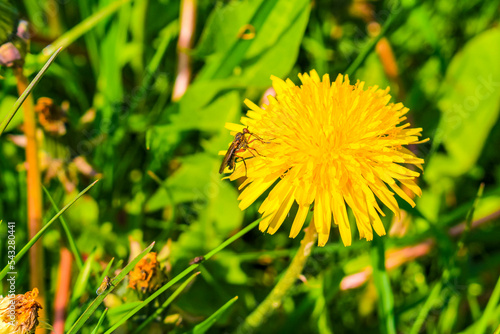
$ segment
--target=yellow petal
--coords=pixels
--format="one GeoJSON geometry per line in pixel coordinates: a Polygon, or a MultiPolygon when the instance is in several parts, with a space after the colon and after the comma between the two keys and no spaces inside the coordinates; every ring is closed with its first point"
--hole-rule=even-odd
{"type": "Polygon", "coordinates": [[[274,180],[266,182],[262,179],[258,179],[260,180],[254,182],[250,185],[239,195],[238,200],[240,200],[239,209],[244,210],[250,206],[256,199],[274,183],[274,180]]]}
{"type": "Polygon", "coordinates": [[[279,228],[283,222],[287,215],[294,201],[293,193],[290,189],[289,193],[283,201],[279,209],[278,210],[270,223],[269,228],[267,232],[271,234],[274,234],[279,228]]]}
{"type": "Polygon", "coordinates": [[[289,237],[294,238],[298,235],[302,228],[306,218],[309,211],[309,206],[300,206],[299,204],[299,208],[297,212],[294,220],[292,226],[289,237]]]}

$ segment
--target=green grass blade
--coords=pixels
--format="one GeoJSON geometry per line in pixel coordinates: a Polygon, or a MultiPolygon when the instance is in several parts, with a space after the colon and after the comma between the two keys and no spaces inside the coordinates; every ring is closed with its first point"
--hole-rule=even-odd
{"type": "Polygon", "coordinates": [[[419,333],[422,326],[427,318],[427,316],[431,309],[435,304],[437,300],[440,296],[442,289],[442,281],[435,284],[430,293],[422,308],[421,308],[419,313],[411,329],[410,334],[415,334],[419,333]]]}
{"type": "Polygon", "coordinates": [[[84,312],[73,325],[67,333],[67,334],[76,333],[80,330],[85,323],[95,311],[102,302],[107,295],[113,291],[116,287],[135,266],[153,247],[155,243],[154,242],[143,251],[120,272],[116,277],[111,280],[112,285],[101,294],[97,296],[84,312]]]}
{"type": "MultiPolygon", "coordinates": [[[[477,331],[478,325],[479,327],[479,322],[475,322],[472,324],[467,328],[459,333],[460,334],[475,334],[480,333],[477,331]]],[[[493,319],[499,319],[500,317],[500,305],[493,310],[493,311],[491,315],[493,319]]]]}
{"type": "Polygon", "coordinates": [[[12,109],[10,113],[2,122],[0,129],[0,137],[22,104],[40,80],[62,49],[58,49],[54,49],[52,56],[48,60],[42,68],[31,82],[26,89],[17,100],[12,109]]]}
{"type": "Polygon", "coordinates": [[[140,87],[138,90],[139,93],[129,107],[132,111],[137,107],[138,103],[144,96],[144,95],[148,90],[153,80],[161,62],[164,57],[168,47],[171,41],[178,35],[179,31],[179,24],[178,20],[174,20],[165,27],[160,34],[161,38],[161,41],[151,61],[148,65],[140,87]]]}
{"type": "MultiPolygon", "coordinates": [[[[69,246],[76,260],[77,265],[80,271],[83,267],[83,261],[81,257],[81,255],[76,245],[76,243],[66,222],[62,215],[59,218],[64,231],[68,239],[69,246]]],[[[60,211],[57,205],[48,191],[45,186],[41,185],[44,191],[56,212],[60,211]]]]}
{"type": "Polygon", "coordinates": [[[200,272],[196,272],[196,273],[192,275],[187,279],[182,284],[162,305],[143,322],[142,321],[141,325],[133,332],[137,334],[141,333],[144,328],[152,321],[156,318],[161,315],[161,314],[173,301],[186,287],[194,278],[200,274],[200,272]]]}
{"type": "Polygon", "coordinates": [[[475,211],[483,195],[485,183],[481,183],[475,197],[471,207],[468,212],[466,218],[465,228],[463,233],[462,234],[458,243],[460,248],[463,248],[465,245],[465,241],[468,234],[469,234],[474,216],[475,211]]]}
{"type": "Polygon", "coordinates": [[[42,60],[50,54],[55,50],[61,48],[65,48],[87,32],[93,28],[99,23],[114,13],[119,9],[125,4],[132,0],[119,0],[111,3],[105,7],[95,13],[78,24],[70,30],[65,33],[55,41],[42,50],[42,54],[39,56],[42,60]]]}
{"type": "MultiPolygon", "coordinates": [[[[116,330],[120,326],[126,321],[160,295],[168,289],[197,268],[200,264],[193,264],[175,277],[149,297],[140,305],[135,308],[123,317],[121,319],[105,332],[105,334],[109,334],[116,330]]],[[[264,218],[260,218],[249,225],[228,239],[220,245],[210,252],[203,257],[207,260],[217,253],[242,236],[247,233],[259,224],[259,222],[264,218]]]]}
{"type": "MultiPolygon", "coordinates": [[[[47,230],[52,224],[54,222],[72,205],[82,196],[96,184],[100,180],[96,180],[81,192],[69,203],[61,210],[47,223],[43,227],[19,252],[14,259],[14,262],[17,263],[33,245],[47,230]]],[[[2,280],[9,271],[10,267],[9,262],[0,273],[0,280],[2,280]]]]}
{"type": "Polygon", "coordinates": [[[147,67],[147,75],[151,75],[156,72],[161,62],[170,43],[179,33],[179,24],[178,20],[174,20],[165,27],[160,33],[161,38],[161,42],[156,51],[153,57],[147,67]]]}
{"type": "Polygon", "coordinates": [[[394,313],[394,297],[385,265],[385,253],[384,240],[382,237],[374,236],[374,240],[372,242],[371,257],[373,272],[373,277],[378,296],[378,302],[380,331],[381,333],[396,334],[396,329],[394,313]]]}
{"type": "Polygon", "coordinates": [[[97,334],[99,329],[102,324],[103,321],[107,314],[108,310],[108,308],[106,308],[103,313],[99,319],[98,323],[91,333],[92,334],[97,334]]]}
{"type": "Polygon", "coordinates": [[[78,300],[84,293],[87,287],[91,273],[91,269],[94,262],[94,251],[87,259],[83,267],[78,276],[74,285],[73,290],[71,297],[71,301],[72,303],[78,300]]]}
{"type": "Polygon", "coordinates": [[[491,320],[494,319],[494,311],[499,303],[500,297],[500,276],[499,278],[489,300],[481,318],[479,319],[478,324],[475,330],[475,333],[480,334],[484,333],[489,325],[491,320]]]}
{"type": "Polygon", "coordinates": [[[235,297],[231,299],[208,318],[204,321],[201,323],[197,325],[190,331],[185,334],[202,334],[209,330],[226,310],[235,303],[239,296],[235,296],[235,297]]]}

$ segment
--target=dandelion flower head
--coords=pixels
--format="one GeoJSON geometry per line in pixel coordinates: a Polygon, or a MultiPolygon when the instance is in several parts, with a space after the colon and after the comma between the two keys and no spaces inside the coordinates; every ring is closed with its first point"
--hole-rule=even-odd
{"type": "Polygon", "coordinates": [[[34,288],[33,291],[26,292],[25,294],[11,295],[0,299],[0,334],[22,334],[35,333],[36,329],[39,324],[38,315],[38,310],[42,308],[41,304],[36,301],[39,292],[37,288],[34,288]]]}
{"type": "Polygon", "coordinates": [[[269,96],[269,104],[260,107],[248,100],[244,101],[250,109],[241,120],[241,124],[226,124],[227,129],[240,133],[245,127],[250,132],[247,136],[250,148],[239,154],[246,160],[237,163],[234,171],[229,178],[233,180],[246,176],[239,189],[244,189],[239,196],[241,210],[246,209],[267,190],[271,189],[259,209],[264,218],[259,225],[260,230],[273,234],[279,229],[294,204],[299,204],[291,228],[290,237],[295,237],[299,233],[312,206],[314,224],[318,233],[318,244],[323,247],[328,240],[332,223],[338,226],[342,241],[346,246],[351,244],[351,230],[346,207],[351,209],[361,238],[373,239],[373,230],[379,235],[385,235],[385,229],[379,216],[385,216],[377,201],[382,203],[398,216],[399,209],[395,193],[414,206],[413,199],[400,188],[401,184],[419,197],[422,193],[415,180],[420,174],[408,168],[410,164],[422,168],[423,161],[404,146],[420,143],[421,128],[410,128],[410,123],[405,123],[407,110],[401,103],[390,103],[389,89],[382,90],[375,86],[364,89],[364,82],[350,83],[348,76],[339,75],[333,83],[327,74],[321,79],[315,71],[298,76],[303,84],[297,87],[291,80],[284,81],[276,77],[271,77],[277,97],[269,96]]]}

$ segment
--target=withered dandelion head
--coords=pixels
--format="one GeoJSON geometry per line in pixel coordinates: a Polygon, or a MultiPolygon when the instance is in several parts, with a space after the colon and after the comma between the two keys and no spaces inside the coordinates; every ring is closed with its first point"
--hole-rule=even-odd
{"type": "Polygon", "coordinates": [[[422,170],[423,159],[418,159],[405,145],[420,143],[421,128],[410,128],[410,123],[404,123],[408,110],[400,103],[390,103],[389,89],[381,90],[377,86],[364,88],[364,82],[350,83],[347,75],[339,75],[332,84],[328,75],[324,75],[322,81],[315,71],[298,76],[303,84],[297,87],[289,78],[286,82],[276,77],[271,77],[277,97],[269,96],[269,103],[261,108],[250,101],[244,101],[250,109],[240,124],[227,124],[228,129],[237,132],[247,132],[256,136],[247,135],[249,149],[245,147],[234,171],[229,178],[233,180],[247,175],[240,189],[246,188],[239,195],[240,207],[243,211],[268,189],[273,188],[258,210],[265,217],[260,224],[260,230],[273,234],[278,230],[295,201],[299,206],[291,228],[290,237],[297,236],[312,205],[314,222],[318,235],[318,244],[323,247],[328,240],[332,221],[338,226],[343,243],[347,246],[351,244],[351,231],[347,213],[347,206],[351,208],[361,238],[373,239],[373,229],[379,235],[385,235],[385,230],[380,218],[384,214],[378,204],[377,199],[398,215],[399,209],[394,192],[413,206],[414,202],[399,186],[404,186],[420,197],[421,191],[415,182],[420,173],[410,170],[407,165],[415,165],[422,170]]]}
{"type": "Polygon", "coordinates": [[[55,103],[52,99],[46,97],[42,97],[37,100],[35,110],[38,114],[38,118],[40,123],[45,130],[49,133],[56,136],[61,136],[66,134],[66,130],[65,123],[67,122],[66,111],[55,103]]]}
{"type": "Polygon", "coordinates": [[[8,296],[0,300],[0,334],[23,334],[34,333],[39,323],[38,318],[38,310],[42,308],[41,304],[35,300],[38,295],[38,289],[34,288],[33,290],[24,294],[19,294],[12,297],[8,296]]]}
{"type": "Polygon", "coordinates": [[[136,290],[142,293],[150,292],[155,291],[166,281],[166,277],[157,259],[157,254],[154,252],[152,252],[147,254],[144,258],[139,261],[134,268],[129,274],[129,282],[128,287],[136,290]]]}

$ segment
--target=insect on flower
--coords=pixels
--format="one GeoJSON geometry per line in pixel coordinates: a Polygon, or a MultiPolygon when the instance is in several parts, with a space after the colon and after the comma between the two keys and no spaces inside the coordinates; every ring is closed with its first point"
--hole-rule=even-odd
{"type": "Polygon", "coordinates": [[[111,284],[111,278],[110,280],[109,276],[105,276],[101,284],[97,290],[96,289],[96,294],[99,295],[100,295],[110,286],[114,286],[112,282],[111,284]]]}
{"type": "Polygon", "coordinates": [[[239,159],[244,163],[246,172],[246,167],[245,158],[237,154],[244,152],[247,148],[251,154],[255,157],[255,154],[251,151],[255,151],[259,155],[261,155],[256,149],[249,146],[250,143],[256,140],[258,140],[265,143],[263,139],[249,131],[248,128],[244,128],[241,132],[236,133],[233,141],[227,151],[225,155],[219,170],[220,174],[224,173],[226,166],[231,170],[234,170],[237,159],[239,159]],[[247,134],[256,138],[250,141],[246,136],[247,134]]]}
{"type": "MultiPolygon", "coordinates": [[[[427,139],[419,140],[423,128],[410,128],[410,123],[405,123],[409,109],[401,103],[390,103],[389,89],[382,90],[377,86],[365,88],[363,82],[350,83],[349,77],[339,74],[333,82],[326,73],[321,79],[315,70],[299,75],[302,85],[297,86],[290,80],[284,81],[276,77],[271,77],[276,95],[261,107],[248,100],[244,101],[250,109],[239,124],[226,124],[227,129],[241,129],[245,126],[260,134],[277,139],[271,144],[261,145],[255,143],[260,152],[265,154],[266,159],[246,159],[246,180],[240,186],[240,209],[245,210],[262,195],[266,196],[258,210],[264,218],[260,221],[259,230],[273,234],[281,227],[294,204],[298,206],[290,231],[290,237],[294,238],[301,232],[311,207],[314,207],[313,220],[318,236],[318,246],[327,244],[332,226],[338,226],[341,238],[345,246],[351,245],[353,234],[347,208],[351,209],[360,237],[371,241],[376,233],[380,236],[387,234],[380,216],[384,216],[380,202],[399,217],[401,211],[396,196],[400,197],[413,207],[415,202],[405,189],[417,196],[423,194],[417,183],[420,173],[410,168],[411,164],[421,170],[424,161],[408,149],[407,145],[425,143],[427,139]]],[[[228,178],[235,181],[243,175],[238,170],[228,178]]],[[[236,142],[233,152],[249,145],[236,142]]]]}

